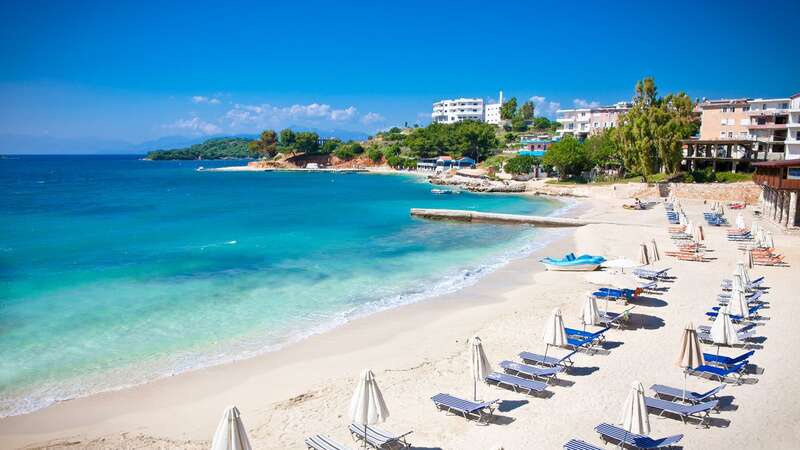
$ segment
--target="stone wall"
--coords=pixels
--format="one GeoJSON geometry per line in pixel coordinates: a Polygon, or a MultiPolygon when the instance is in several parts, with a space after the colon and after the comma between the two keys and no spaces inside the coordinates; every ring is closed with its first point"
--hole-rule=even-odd
{"type": "Polygon", "coordinates": [[[610,185],[553,185],[547,184],[541,181],[529,182],[527,190],[536,194],[560,196],[595,197],[626,199],[640,198],[649,199],[669,196],[669,192],[674,192],[678,198],[730,202],[745,202],[749,204],[754,204],[758,202],[761,188],[753,182],[729,183],[659,183],[655,184],[641,183],[625,183],[610,185]]]}
{"type": "Polygon", "coordinates": [[[679,198],[719,201],[742,202],[750,204],[754,204],[758,202],[761,191],[761,187],[752,182],[742,182],[740,183],[713,183],[705,184],[683,183],[669,183],[669,189],[679,198]]]}

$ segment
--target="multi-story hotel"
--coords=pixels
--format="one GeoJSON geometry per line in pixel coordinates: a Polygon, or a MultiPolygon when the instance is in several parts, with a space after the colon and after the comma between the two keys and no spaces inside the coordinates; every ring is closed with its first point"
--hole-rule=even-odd
{"type": "Polygon", "coordinates": [[[460,98],[452,100],[442,100],[433,104],[432,121],[436,123],[449,124],[455,123],[467,120],[484,121],[484,103],[483,99],[477,98],[460,98]]]}
{"type": "Polygon", "coordinates": [[[629,110],[633,105],[628,102],[619,102],[613,105],[591,108],[567,109],[557,111],[557,120],[562,126],[558,131],[559,136],[572,135],[580,139],[584,139],[589,136],[601,132],[602,130],[615,127],[618,123],[620,115],[629,110]]]}
{"type": "Polygon", "coordinates": [[[699,139],[683,141],[688,145],[686,156],[694,160],[712,160],[716,162],[730,160],[735,164],[741,160],[776,160],[800,158],[800,93],[787,98],[755,99],[743,98],[739,99],[705,100],[697,105],[701,115],[701,125],[699,139]]]}

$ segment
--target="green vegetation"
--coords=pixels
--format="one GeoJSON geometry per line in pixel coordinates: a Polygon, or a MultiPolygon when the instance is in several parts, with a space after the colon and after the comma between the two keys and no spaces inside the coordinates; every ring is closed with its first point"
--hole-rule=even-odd
{"type": "Polygon", "coordinates": [[[515,97],[514,97],[505,102],[500,108],[500,115],[502,120],[511,120],[516,113],[517,107],[517,101],[515,97]]]}
{"type": "Polygon", "coordinates": [[[192,160],[200,158],[205,159],[226,159],[224,158],[239,159],[246,158],[250,155],[248,146],[251,140],[244,138],[214,138],[206,141],[200,144],[196,144],[187,148],[177,149],[151,151],[146,155],[146,159],[155,160],[192,160]]]}
{"type": "Polygon", "coordinates": [[[489,156],[491,151],[499,146],[499,141],[496,136],[496,128],[492,125],[480,122],[470,121],[466,121],[453,124],[443,124],[433,123],[423,128],[414,129],[405,139],[405,143],[409,149],[409,157],[424,158],[442,155],[449,155],[455,158],[459,158],[463,156],[469,156],[477,161],[481,161],[489,156]]]}
{"type": "Polygon", "coordinates": [[[619,156],[624,167],[628,171],[642,174],[646,177],[658,172],[667,173],[677,173],[682,156],[681,139],[686,139],[697,131],[698,125],[693,114],[694,104],[685,93],[671,94],[659,99],[654,79],[648,77],[638,82],[635,89],[634,106],[620,118],[620,123],[613,136],[619,151],[619,156]]]}
{"type": "Polygon", "coordinates": [[[517,156],[506,161],[504,168],[504,172],[514,175],[526,174],[531,173],[534,167],[539,166],[542,162],[540,158],[532,156],[517,156]]]}
{"type": "Polygon", "coordinates": [[[752,173],[716,172],[710,167],[704,169],[688,172],[683,174],[682,179],[683,182],[692,183],[710,183],[714,182],[723,183],[730,183],[748,181],[752,181],[752,173]]]}
{"type": "Polygon", "coordinates": [[[259,140],[251,141],[248,145],[248,153],[250,157],[258,158],[271,157],[277,152],[277,135],[274,130],[266,130],[261,133],[259,140]]]}

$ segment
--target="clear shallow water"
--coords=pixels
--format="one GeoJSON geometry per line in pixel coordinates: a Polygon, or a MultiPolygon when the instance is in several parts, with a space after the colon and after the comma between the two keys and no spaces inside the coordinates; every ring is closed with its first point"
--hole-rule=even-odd
{"type": "Polygon", "coordinates": [[[198,173],[193,168],[227,165],[231,162],[149,162],[130,157],[69,156],[0,159],[0,356],[0,415],[20,414],[59,400],[138,383],[185,370],[251,356],[344,323],[354,317],[458,289],[510,259],[544,244],[532,229],[492,225],[468,225],[410,219],[410,207],[436,207],[519,213],[549,214],[557,205],[549,201],[509,196],[465,194],[449,196],[432,196],[430,186],[412,177],[352,174],[294,173],[198,173]]]}

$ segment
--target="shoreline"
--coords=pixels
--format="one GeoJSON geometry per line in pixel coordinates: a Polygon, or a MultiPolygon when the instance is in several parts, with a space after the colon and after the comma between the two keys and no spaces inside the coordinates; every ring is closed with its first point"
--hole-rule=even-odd
{"type": "MultiPolygon", "coordinates": [[[[726,228],[709,227],[705,238],[715,260],[703,263],[664,259],[656,267],[670,267],[675,280],[665,284],[666,292],[648,295],[632,312],[633,330],[609,330],[607,351],[591,355],[582,352],[574,358],[579,372],[558,377],[564,382],[548,388],[553,398],[541,399],[485,385],[478,386],[478,397],[484,400],[501,399],[495,422],[484,428],[435,410],[429,398],[440,391],[465,398],[472,395],[467,339],[479,334],[493,368],[503,359],[516,360],[520,351],[544,352],[540,331],[552,308],[561,308],[566,326],[576,326],[586,290],[596,288],[576,272],[546,272],[536,261],[539,254],[589,253],[636,259],[638,243],[654,238],[663,252],[672,248],[662,208],[640,211],[623,210],[621,197],[580,200],[570,215],[632,222],[623,229],[615,225],[599,224],[560,231],[561,237],[528,257],[516,260],[481,278],[476,284],[454,293],[368,316],[274,353],[183,374],[136,387],[65,402],[34,413],[0,420],[0,438],[8,448],[87,449],[133,448],[152,450],[167,448],[207,449],[223,408],[234,403],[239,409],[253,448],[268,449],[304,448],[303,438],[322,432],[351,447],[345,415],[356,377],[364,367],[374,371],[392,416],[378,428],[398,433],[413,430],[410,440],[416,447],[483,450],[500,446],[507,449],[558,448],[573,437],[599,446],[600,441],[593,429],[599,422],[614,422],[632,381],[680,386],[702,393],[719,383],[695,377],[686,378],[674,363],[683,326],[690,320],[697,325],[710,324],[704,315],[719,291],[719,279],[729,277],[741,252],[725,238],[726,228]]],[[[787,358],[784,343],[799,339],[794,317],[800,314],[800,305],[793,301],[793,268],[756,266],[754,276],[764,275],[769,283],[767,318],[758,322],[757,335],[761,337],[751,361],[759,370],[746,374],[747,383],[724,388],[725,407],[711,416],[712,427],[703,430],[675,419],[650,415],[651,437],[684,434],[683,448],[719,448],[736,445],[751,448],[790,448],[800,436],[794,424],[800,416],[800,404],[794,401],[800,391],[791,378],[800,368],[799,360],[787,358]],[[769,415],[770,439],[763,439],[764,415],[769,415]]],[[[790,264],[800,259],[800,237],[782,234],[775,238],[790,264]]],[[[708,206],[699,200],[680,200],[692,219],[700,218],[708,206]]],[[[737,356],[741,349],[722,348],[721,354],[737,356]]],[[[566,349],[550,349],[552,354],[565,355],[566,349]]],[[[609,310],[620,311],[625,307],[611,303],[609,310]]],[[[752,209],[744,211],[748,224],[752,219],[752,209]]]]}
{"type": "MultiPolygon", "coordinates": [[[[224,387],[215,380],[231,377],[248,379],[265,377],[264,372],[283,372],[288,367],[308,364],[312,361],[329,361],[331,357],[314,355],[319,347],[339,347],[338,342],[351,342],[354,335],[370,334],[370,347],[389,345],[393,339],[386,336],[385,329],[391,329],[397,333],[404,333],[402,329],[424,320],[431,315],[444,316],[466,309],[483,308],[502,301],[493,298],[493,286],[509,275],[526,279],[527,275],[545,271],[537,260],[546,254],[562,254],[569,248],[570,234],[568,230],[546,230],[552,236],[546,244],[523,256],[506,261],[486,274],[452,292],[432,296],[413,302],[357,317],[345,323],[287,344],[276,350],[220,364],[195,369],[135,385],[61,401],[28,413],[0,418],[0,438],[14,446],[47,445],[69,442],[77,435],[82,440],[99,439],[127,431],[129,426],[118,427],[115,421],[101,415],[78,414],[82,411],[107,411],[116,409],[113,405],[121,401],[127,404],[143,398],[149,399],[146,403],[137,405],[133,410],[160,410],[167,406],[155,399],[175,400],[174,395],[191,391],[205,400],[214,401],[214,388],[224,387]],[[460,298],[469,289],[472,301],[460,298]],[[43,430],[42,423],[50,425],[43,430]]],[[[218,419],[216,410],[224,408],[224,402],[209,411],[206,423],[196,424],[183,432],[176,438],[182,441],[209,439],[208,430],[214,428],[218,419]]],[[[281,383],[293,397],[305,395],[309,384],[324,383],[327,377],[315,376],[302,381],[303,389],[281,383]]],[[[582,209],[580,203],[558,200],[562,205],[553,211],[553,215],[576,214],[582,209]]],[[[164,429],[148,420],[153,427],[146,434],[175,439],[164,429]]],[[[338,376],[353,375],[350,370],[338,372],[338,376]]],[[[236,402],[241,410],[247,407],[245,402],[236,402]]],[[[334,355],[337,360],[349,355],[345,354],[334,355]]],[[[285,393],[270,400],[278,402],[285,393]]]]}

